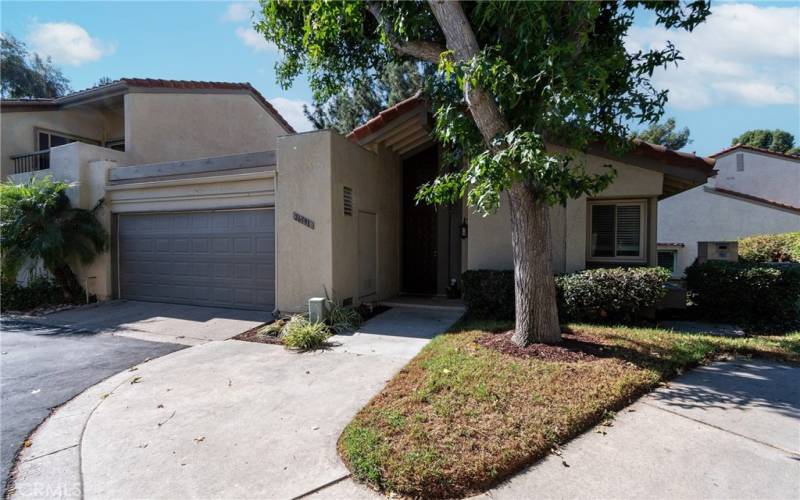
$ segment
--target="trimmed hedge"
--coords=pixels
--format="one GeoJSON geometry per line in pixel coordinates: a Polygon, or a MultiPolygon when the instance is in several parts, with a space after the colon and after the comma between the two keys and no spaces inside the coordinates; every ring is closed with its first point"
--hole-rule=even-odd
{"type": "Polygon", "coordinates": [[[603,268],[556,276],[556,286],[560,318],[566,321],[593,321],[630,322],[639,314],[656,306],[666,293],[665,285],[671,274],[666,268],[656,267],[635,267],[633,268],[603,268]]]}
{"type": "Polygon", "coordinates": [[[781,329],[795,326],[800,316],[800,265],[794,264],[776,265],[711,261],[694,265],[686,269],[687,286],[690,298],[704,317],[721,321],[771,329],[781,329]]]}
{"type": "MultiPolygon", "coordinates": [[[[594,269],[556,276],[556,289],[559,314],[562,321],[582,321],[623,322],[632,320],[637,314],[655,306],[665,293],[664,286],[670,274],[665,268],[630,268],[594,269]]],[[[514,319],[514,283],[512,271],[470,270],[462,274],[463,298],[469,314],[474,318],[514,319]]]]}
{"type": "Polygon", "coordinates": [[[739,240],[739,255],[740,261],[748,263],[787,262],[800,262],[800,232],[788,232],[790,233],[757,235],[745,238],[739,240]]]}

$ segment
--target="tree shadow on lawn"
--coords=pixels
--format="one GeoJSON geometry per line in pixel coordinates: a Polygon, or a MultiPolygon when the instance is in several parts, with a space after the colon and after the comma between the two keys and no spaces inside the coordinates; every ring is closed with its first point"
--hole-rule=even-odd
{"type": "MultiPolygon", "coordinates": [[[[757,360],[749,361],[744,359],[725,365],[709,365],[688,374],[668,388],[655,391],[651,396],[667,404],[684,409],[702,408],[707,409],[727,409],[749,407],[768,408],[794,418],[800,419],[800,367],[792,355],[779,352],[759,351],[756,347],[736,344],[725,339],[717,339],[704,334],[672,331],[652,332],[652,336],[613,333],[614,327],[588,325],[584,328],[568,326],[562,328],[563,341],[560,345],[533,344],[522,349],[511,341],[512,331],[502,331],[510,324],[498,322],[493,330],[476,338],[478,344],[511,356],[559,362],[586,362],[610,358],[633,364],[640,369],[655,371],[666,381],[685,372],[726,355],[754,356],[776,360],[780,363],[757,360]],[[603,333],[593,335],[595,328],[603,333]]],[[[794,344],[783,349],[794,351],[794,344]]]]}

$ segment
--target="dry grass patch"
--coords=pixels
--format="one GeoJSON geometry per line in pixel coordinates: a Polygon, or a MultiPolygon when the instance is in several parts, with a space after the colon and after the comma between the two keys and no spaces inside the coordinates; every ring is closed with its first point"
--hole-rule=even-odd
{"type": "Polygon", "coordinates": [[[546,455],[553,448],[579,434],[681,370],[722,354],[764,355],[800,363],[800,332],[781,337],[734,339],[676,333],[664,330],[574,325],[567,330],[573,339],[568,349],[581,355],[552,359],[547,355],[521,356],[485,343],[488,332],[509,329],[510,324],[474,322],[457,325],[451,333],[437,337],[415,358],[349,423],[339,440],[340,453],[357,478],[378,488],[416,497],[459,497],[480,491],[546,455]]]}

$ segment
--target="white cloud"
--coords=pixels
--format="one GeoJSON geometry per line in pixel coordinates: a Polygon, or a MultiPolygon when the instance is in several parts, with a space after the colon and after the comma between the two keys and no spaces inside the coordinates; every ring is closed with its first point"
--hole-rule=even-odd
{"type": "Polygon", "coordinates": [[[32,50],[43,57],[51,57],[53,61],[59,64],[78,66],[88,62],[98,61],[103,56],[111,54],[115,51],[115,47],[89,35],[87,31],[79,25],[69,22],[35,23],[27,38],[32,50]]]}
{"type": "Polygon", "coordinates": [[[251,19],[252,13],[257,6],[257,4],[253,2],[235,2],[229,4],[225,12],[222,17],[223,21],[238,22],[247,21],[251,19]]]}
{"type": "Polygon", "coordinates": [[[303,109],[303,105],[310,105],[306,101],[300,100],[294,100],[281,97],[276,97],[268,100],[276,109],[292,126],[296,131],[301,132],[309,131],[314,129],[313,124],[304,116],[303,109]]]}
{"type": "Polygon", "coordinates": [[[653,81],[657,88],[670,89],[669,101],[675,108],[696,109],[733,102],[756,106],[760,105],[797,103],[800,95],[800,8],[794,6],[762,7],[757,5],[724,3],[712,5],[712,13],[706,21],[690,33],[658,27],[633,26],[625,43],[630,51],[664,48],[667,40],[672,40],[685,59],[665,70],[659,70],[654,74],[653,81]]]}
{"type": "Polygon", "coordinates": [[[235,33],[236,35],[245,45],[258,52],[262,52],[277,51],[277,47],[272,43],[267,41],[264,36],[255,31],[252,27],[245,27],[241,26],[236,28],[235,33]]]}

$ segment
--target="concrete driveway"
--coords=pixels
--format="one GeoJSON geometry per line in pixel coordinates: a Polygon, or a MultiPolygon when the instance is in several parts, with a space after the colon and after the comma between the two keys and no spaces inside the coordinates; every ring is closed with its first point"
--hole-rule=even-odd
{"type": "Polygon", "coordinates": [[[145,340],[193,345],[215,340],[225,340],[272,319],[272,315],[268,312],[135,301],[117,300],[102,303],[94,307],[79,308],[48,315],[36,320],[43,323],[145,340]]]}
{"type": "Polygon", "coordinates": [[[348,421],[393,375],[433,337],[461,317],[462,311],[435,311],[412,308],[395,308],[370,320],[356,334],[332,338],[332,349],[300,355],[278,346],[237,341],[207,342],[140,365],[136,372],[123,372],[90,389],[60,410],[35,433],[32,446],[25,450],[16,485],[17,496],[22,499],[43,485],[68,497],[101,498],[294,498],[345,479],[349,474],[336,453],[336,440],[348,421]]]}
{"type": "Polygon", "coordinates": [[[0,472],[4,484],[13,463],[14,456],[28,435],[50,414],[51,408],[61,405],[94,384],[120,371],[151,358],[155,358],[182,348],[180,345],[149,342],[124,338],[116,338],[106,335],[95,335],[63,328],[49,327],[18,321],[2,319],[0,323],[0,342],[2,373],[0,380],[0,399],[2,403],[0,462],[0,472]]]}

